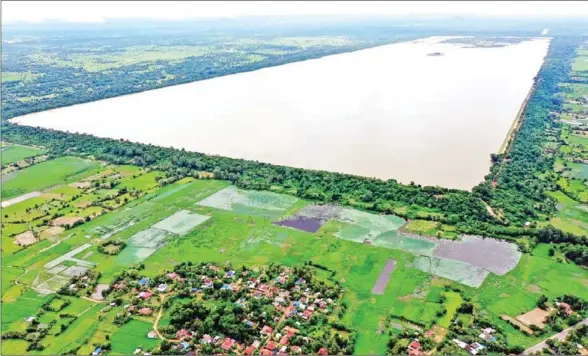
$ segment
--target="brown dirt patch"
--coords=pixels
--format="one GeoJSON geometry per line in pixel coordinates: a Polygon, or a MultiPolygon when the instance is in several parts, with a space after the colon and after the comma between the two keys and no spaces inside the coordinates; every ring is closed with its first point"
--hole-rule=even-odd
{"type": "Polygon", "coordinates": [[[524,314],[518,316],[516,319],[527,326],[534,325],[542,329],[545,327],[545,320],[549,313],[550,312],[539,308],[536,308],[524,314]]]}
{"type": "Polygon", "coordinates": [[[64,228],[57,226],[52,226],[42,232],[42,235],[45,236],[49,237],[57,235],[64,231],[64,228]]]}
{"type": "Polygon", "coordinates": [[[88,181],[85,181],[81,182],[76,182],[69,184],[71,186],[77,188],[84,189],[89,188],[91,187],[91,183],[88,181]]]}
{"type": "Polygon", "coordinates": [[[213,178],[214,176],[214,174],[210,172],[200,171],[198,174],[199,178],[213,178]]]}
{"type": "Polygon", "coordinates": [[[432,329],[433,333],[434,333],[433,338],[433,339],[436,343],[440,343],[444,338],[446,335],[448,331],[448,330],[438,325],[434,325],[432,329]]]}
{"type": "Polygon", "coordinates": [[[17,244],[21,246],[27,246],[36,243],[37,241],[32,231],[27,231],[20,234],[19,234],[14,237],[17,244]]]}
{"type": "Polygon", "coordinates": [[[83,221],[84,220],[80,217],[68,217],[65,216],[57,218],[56,219],[52,221],[52,225],[55,226],[59,226],[72,225],[77,222],[79,221],[83,221]]]}
{"type": "Polygon", "coordinates": [[[402,296],[397,298],[397,300],[399,300],[403,302],[407,302],[413,299],[414,299],[414,298],[413,294],[407,294],[409,295],[402,296]]]}
{"type": "Polygon", "coordinates": [[[538,286],[533,284],[529,284],[526,289],[531,292],[534,293],[539,293],[543,290],[538,286]]]}
{"type": "Polygon", "coordinates": [[[511,323],[516,325],[523,331],[530,335],[534,334],[533,333],[533,330],[532,330],[527,326],[514,318],[511,317],[507,315],[502,315],[501,318],[502,319],[506,321],[510,321],[511,323]]]}

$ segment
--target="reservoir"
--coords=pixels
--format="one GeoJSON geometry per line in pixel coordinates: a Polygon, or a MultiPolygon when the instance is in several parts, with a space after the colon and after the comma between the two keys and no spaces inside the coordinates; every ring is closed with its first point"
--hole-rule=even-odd
{"type": "Polygon", "coordinates": [[[21,124],[128,140],[211,154],[255,160],[289,166],[354,174],[385,179],[393,178],[401,182],[469,189],[481,182],[489,170],[491,153],[498,153],[547,53],[549,38],[535,39],[498,47],[476,47],[442,42],[445,38],[431,37],[425,39],[388,45],[243,73],[21,116],[11,121],[21,124]]]}

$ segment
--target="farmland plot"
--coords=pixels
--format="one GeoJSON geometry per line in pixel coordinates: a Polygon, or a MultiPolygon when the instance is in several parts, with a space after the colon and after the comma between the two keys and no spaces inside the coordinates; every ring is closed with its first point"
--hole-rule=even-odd
{"type": "Polygon", "coordinates": [[[232,211],[239,213],[271,217],[280,215],[299,200],[294,197],[271,192],[255,191],[250,191],[242,190],[233,186],[230,186],[200,201],[198,204],[203,206],[232,211]]]}

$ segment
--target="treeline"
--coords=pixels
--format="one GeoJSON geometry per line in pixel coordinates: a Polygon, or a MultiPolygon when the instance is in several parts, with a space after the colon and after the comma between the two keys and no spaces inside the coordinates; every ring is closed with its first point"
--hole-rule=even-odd
{"type": "Polygon", "coordinates": [[[577,46],[582,42],[582,38],[572,37],[555,37],[552,41],[545,61],[536,79],[535,88],[526,108],[522,125],[512,144],[511,148],[507,155],[493,155],[495,163],[485,181],[473,190],[474,194],[489,203],[492,207],[501,211],[507,220],[518,224],[536,220],[543,215],[551,216],[556,210],[556,205],[554,199],[546,195],[546,188],[550,186],[551,182],[538,176],[552,171],[555,157],[543,154],[545,138],[544,130],[548,128],[558,128],[558,124],[554,122],[553,112],[561,112],[563,103],[562,97],[555,95],[562,90],[559,84],[567,81],[570,70],[570,64],[574,57],[577,46]],[[496,188],[492,187],[492,180],[496,180],[496,188]]]}
{"type": "MultiPolygon", "coordinates": [[[[3,60],[3,70],[13,72],[26,72],[33,71],[36,75],[34,81],[26,84],[22,81],[6,82],[2,84],[2,119],[4,120],[30,113],[42,111],[155,89],[233,74],[336,54],[354,51],[384,44],[417,38],[419,36],[406,34],[402,36],[383,36],[375,40],[356,40],[344,45],[332,45],[305,47],[278,45],[259,45],[247,47],[234,53],[219,51],[175,61],[162,60],[123,66],[105,71],[87,71],[78,67],[37,62],[31,58],[39,48],[31,45],[21,48],[19,44],[3,45],[6,56],[3,60]],[[263,57],[258,61],[251,61],[249,57],[257,55],[263,57]]],[[[42,48],[63,62],[69,62],[69,55],[77,55],[60,47],[42,48]]],[[[85,48],[78,55],[93,56],[92,48],[86,49],[87,43],[74,42],[65,44],[85,48]]],[[[99,52],[106,57],[111,54],[118,55],[128,44],[124,42],[110,52],[99,52]]],[[[211,45],[218,45],[215,41],[209,40],[211,45]]],[[[114,41],[115,46],[120,44],[114,41]]]]}

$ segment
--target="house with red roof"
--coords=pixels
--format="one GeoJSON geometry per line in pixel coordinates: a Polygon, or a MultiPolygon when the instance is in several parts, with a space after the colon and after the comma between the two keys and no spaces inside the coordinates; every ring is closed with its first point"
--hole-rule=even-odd
{"type": "Polygon", "coordinates": [[[266,344],[266,348],[270,350],[274,350],[277,346],[274,341],[270,341],[266,344]]]}
{"type": "Polygon", "coordinates": [[[139,299],[140,298],[141,298],[145,300],[149,299],[152,295],[152,292],[150,291],[143,291],[138,294],[139,299]]]}
{"type": "Polygon", "coordinates": [[[146,307],[139,309],[139,314],[146,316],[148,316],[152,314],[152,312],[153,312],[151,308],[146,307]]]}
{"type": "Polygon", "coordinates": [[[272,331],[273,333],[273,328],[267,325],[265,325],[262,329],[260,333],[263,335],[271,335],[272,331]]]}
{"type": "Polygon", "coordinates": [[[226,338],[223,342],[221,346],[222,349],[227,351],[231,349],[232,347],[236,342],[236,340],[230,338],[226,338]]]}
{"type": "Polygon", "coordinates": [[[287,345],[289,341],[289,337],[288,335],[284,335],[280,340],[279,343],[283,345],[287,345]]]}
{"type": "Polygon", "coordinates": [[[319,350],[317,354],[320,355],[328,355],[328,351],[326,347],[325,349],[324,347],[320,349],[319,350]]]}
{"type": "Polygon", "coordinates": [[[180,329],[176,334],[176,338],[181,339],[188,338],[192,336],[192,333],[189,331],[185,329],[180,329]]]}
{"type": "Polygon", "coordinates": [[[308,310],[305,310],[302,314],[302,319],[306,320],[310,319],[310,318],[312,315],[312,311],[308,310]]]}
{"type": "Polygon", "coordinates": [[[254,353],[255,349],[254,347],[250,346],[248,346],[244,351],[244,355],[252,355],[254,353]]]}
{"type": "Polygon", "coordinates": [[[415,338],[409,345],[408,348],[408,354],[411,356],[419,356],[423,354],[423,352],[421,349],[421,345],[417,338],[416,340],[415,338]]]}
{"type": "Polygon", "coordinates": [[[273,352],[269,350],[264,348],[264,349],[261,350],[260,355],[266,356],[274,354],[272,353],[273,352]]]}

